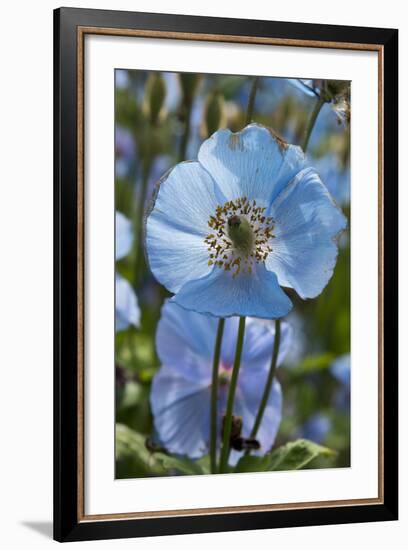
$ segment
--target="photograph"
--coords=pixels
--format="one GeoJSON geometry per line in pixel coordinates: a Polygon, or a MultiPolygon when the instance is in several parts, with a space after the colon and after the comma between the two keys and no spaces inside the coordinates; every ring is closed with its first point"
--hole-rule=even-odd
{"type": "Polygon", "coordinates": [[[402,152],[408,151],[408,132],[402,131],[408,108],[400,91],[408,90],[407,54],[408,22],[401,3],[366,5],[347,0],[336,6],[323,0],[285,3],[253,2],[130,1],[22,2],[3,7],[2,128],[5,136],[2,163],[3,324],[2,461],[2,548],[46,550],[57,543],[75,543],[74,549],[186,550],[225,547],[294,550],[344,550],[369,544],[371,550],[384,550],[391,541],[408,539],[407,438],[398,436],[408,427],[408,402],[398,390],[408,385],[408,323],[403,312],[408,308],[408,250],[403,238],[407,237],[408,165],[402,152]]]}
{"type": "Polygon", "coordinates": [[[351,81],[341,80],[222,74],[206,74],[114,68],[114,145],[115,241],[114,276],[115,284],[115,409],[115,479],[278,471],[351,468],[350,407],[352,359],[350,352],[350,205],[350,122],[352,114],[351,81]]]}

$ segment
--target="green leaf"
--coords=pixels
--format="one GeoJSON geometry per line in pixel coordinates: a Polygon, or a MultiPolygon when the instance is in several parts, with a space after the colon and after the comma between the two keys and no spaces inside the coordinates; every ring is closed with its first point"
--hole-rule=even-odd
{"type": "Polygon", "coordinates": [[[303,468],[313,460],[318,457],[330,457],[336,455],[335,451],[317,444],[311,441],[303,439],[300,439],[293,442],[290,442],[285,445],[280,447],[271,453],[270,454],[269,470],[294,470],[303,468]]]}
{"type": "Polygon", "coordinates": [[[172,455],[168,455],[163,453],[158,452],[153,454],[155,458],[161,465],[166,471],[175,470],[181,473],[189,475],[200,475],[205,473],[202,466],[198,461],[194,461],[186,457],[176,457],[172,455]]]}
{"type": "Polygon", "coordinates": [[[210,456],[208,455],[206,455],[195,462],[200,465],[203,474],[210,474],[211,472],[210,456]]]}
{"type": "Polygon", "coordinates": [[[263,456],[257,456],[249,455],[241,457],[236,466],[235,467],[234,472],[238,473],[251,472],[269,471],[270,456],[271,455],[267,454],[263,456]]]}
{"type": "Polygon", "coordinates": [[[330,457],[336,454],[334,451],[308,440],[301,439],[291,442],[263,456],[254,456],[250,455],[241,457],[234,470],[236,473],[286,470],[295,470],[303,468],[313,460],[318,457],[330,457]]]}
{"type": "Polygon", "coordinates": [[[198,460],[192,460],[186,457],[178,457],[161,452],[151,452],[146,447],[146,437],[123,424],[116,423],[116,459],[120,465],[125,465],[129,471],[129,478],[132,472],[135,476],[144,474],[157,475],[165,475],[172,471],[176,471],[183,474],[192,475],[197,475],[208,474],[210,471],[209,456],[205,456],[198,460]]]}
{"type": "Polygon", "coordinates": [[[156,458],[155,454],[151,453],[146,447],[145,443],[146,437],[122,424],[116,424],[116,459],[118,462],[125,461],[134,475],[140,475],[146,473],[161,475],[165,474],[165,470],[160,462],[156,458]]]}

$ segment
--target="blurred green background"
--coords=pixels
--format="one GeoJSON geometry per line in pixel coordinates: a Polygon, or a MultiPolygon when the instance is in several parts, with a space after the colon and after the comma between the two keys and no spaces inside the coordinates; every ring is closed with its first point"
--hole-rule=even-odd
{"type": "MultiPolygon", "coordinates": [[[[132,221],[134,232],[133,246],[130,254],[116,263],[117,272],[128,280],[136,292],[141,310],[141,326],[116,333],[116,422],[120,424],[116,442],[116,477],[121,478],[164,474],[149,449],[152,426],[149,398],[151,380],[160,365],[155,350],[155,332],[161,305],[168,294],[153,278],[146,265],[143,247],[143,218],[158,180],[169,168],[182,160],[196,158],[200,143],[219,128],[227,127],[234,131],[240,130],[244,125],[252,78],[243,76],[205,75],[148,72],[117,69],[115,73],[115,191],[116,209],[132,221]]],[[[315,459],[308,468],[345,467],[350,465],[350,268],[349,227],[340,240],[338,262],[331,280],[318,299],[303,301],[291,292],[294,309],[288,317],[294,328],[293,348],[278,373],[284,396],[284,412],[275,447],[302,436],[336,450],[335,456],[315,459]]],[[[309,143],[308,157],[349,220],[350,211],[349,126],[340,122],[331,103],[326,103],[320,112],[309,143]]],[[[293,80],[282,78],[263,77],[259,79],[252,120],[272,128],[289,143],[300,144],[316,99],[293,80]]]]}

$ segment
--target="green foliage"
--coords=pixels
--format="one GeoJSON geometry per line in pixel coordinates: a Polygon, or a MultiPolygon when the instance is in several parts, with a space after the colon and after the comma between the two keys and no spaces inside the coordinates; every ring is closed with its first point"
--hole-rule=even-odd
{"type": "Polygon", "coordinates": [[[293,442],[290,442],[272,452],[270,456],[270,461],[269,470],[294,470],[303,468],[316,458],[319,457],[335,457],[335,452],[328,448],[307,440],[301,439],[293,442]]]}
{"type": "Polygon", "coordinates": [[[145,475],[164,475],[166,471],[160,462],[146,447],[146,438],[133,430],[122,424],[116,424],[116,454],[117,470],[116,477],[132,477],[135,475],[140,475],[140,471],[145,475]]]}
{"type": "Polygon", "coordinates": [[[146,86],[145,96],[146,100],[146,108],[148,113],[149,119],[151,124],[156,125],[161,111],[163,106],[166,94],[166,90],[164,82],[161,73],[151,73],[147,81],[146,86]]]}
{"type": "MultiPolygon", "coordinates": [[[[116,428],[116,457],[118,470],[121,471],[125,466],[128,472],[142,471],[149,475],[170,475],[176,473],[188,475],[202,475],[210,473],[210,465],[208,455],[198,460],[192,460],[186,457],[175,456],[159,451],[150,451],[146,445],[146,437],[122,424],[117,423],[116,428]]],[[[244,455],[238,462],[235,467],[228,470],[237,473],[267,471],[297,470],[305,467],[318,458],[334,458],[336,453],[330,449],[304,439],[300,439],[289,443],[263,456],[244,455]]]]}
{"type": "Polygon", "coordinates": [[[155,458],[167,472],[175,471],[183,474],[194,475],[200,475],[209,473],[209,469],[207,461],[203,461],[203,459],[195,461],[190,459],[186,457],[178,457],[161,453],[155,453],[154,456],[155,458]]]}
{"type": "Polygon", "coordinates": [[[335,358],[335,355],[331,353],[321,353],[323,354],[318,354],[306,356],[295,368],[293,373],[299,375],[303,375],[309,373],[316,372],[321,370],[328,369],[335,358]]]}
{"type": "Polygon", "coordinates": [[[206,131],[206,135],[207,137],[213,134],[222,124],[223,118],[224,100],[222,95],[216,90],[214,93],[210,95],[207,103],[205,115],[206,131]]]}
{"type": "Polygon", "coordinates": [[[328,448],[304,439],[300,439],[293,442],[290,442],[261,457],[248,455],[241,458],[235,468],[234,472],[249,472],[270,471],[295,470],[303,468],[316,459],[320,457],[326,458],[335,456],[335,452],[328,448]]]}
{"type": "Polygon", "coordinates": [[[134,381],[130,381],[125,384],[121,398],[120,407],[124,409],[136,406],[140,402],[142,395],[142,390],[141,385],[134,381]]]}
{"type": "Polygon", "coordinates": [[[126,470],[129,475],[117,477],[133,477],[134,472],[143,472],[148,475],[170,475],[176,473],[191,475],[201,475],[210,473],[210,464],[208,455],[198,460],[192,460],[186,457],[180,457],[169,455],[159,451],[152,451],[147,448],[146,441],[146,437],[139,433],[122,424],[116,423],[116,452],[117,470],[120,472],[126,470]]]}
{"type": "Polygon", "coordinates": [[[184,100],[187,105],[191,104],[192,102],[201,78],[201,75],[193,73],[180,73],[180,81],[184,100]]]}

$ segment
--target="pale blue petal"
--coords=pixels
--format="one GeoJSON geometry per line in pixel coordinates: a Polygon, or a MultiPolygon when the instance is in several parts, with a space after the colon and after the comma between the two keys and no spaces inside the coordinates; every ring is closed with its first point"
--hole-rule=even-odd
{"type": "Polygon", "coordinates": [[[163,307],[157,329],[156,338],[156,346],[158,355],[162,364],[171,367],[178,375],[197,383],[209,384],[211,380],[211,366],[218,322],[216,318],[199,314],[186,310],[175,303],[167,301],[163,307]]]}
{"type": "MultiPolygon", "coordinates": [[[[168,300],[163,307],[156,340],[159,357],[164,364],[154,378],[151,393],[151,403],[154,420],[154,428],[160,443],[170,452],[196,458],[208,453],[212,357],[218,320],[213,317],[186,310],[168,300]]],[[[243,354],[234,409],[234,414],[244,417],[243,437],[248,437],[253,425],[269,370],[274,334],[274,323],[248,318],[243,354]]],[[[272,446],[281,418],[281,393],[279,383],[275,380],[258,436],[262,454],[272,446]]],[[[221,359],[224,367],[232,366],[235,350],[238,326],[238,317],[226,318],[221,359]]],[[[228,386],[220,384],[218,399],[218,433],[220,433],[222,418],[225,412],[228,390],[228,386]]],[[[282,333],[280,362],[287,350],[291,336],[287,323],[282,323],[282,333]]],[[[241,453],[231,452],[231,463],[235,463],[241,453]]]]}
{"type": "MultiPolygon", "coordinates": [[[[269,372],[275,333],[275,324],[268,321],[262,321],[258,319],[247,319],[246,325],[244,346],[235,404],[234,405],[234,415],[242,416],[243,422],[242,437],[249,437],[254,424],[269,372]]],[[[257,434],[257,440],[261,443],[261,448],[253,454],[262,455],[269,451],[275,440],[282,417],[282,394],[279,382],[275,378],[272,387],[262,421],[257,434]]],[[[292,334],[290,325],[284,322],[281,326],[281,338],[280,351],[278,357],[278,365],[282,362],[291,344],[292,334]]],[[[229,464],[235,464],[243,454],[232,450],[229,464]]]]}
{"type": "Polygon", "coordinates": [[[128,254],[131,248],[133,240],[132,227],[131,223],[121,212],[117,211],[115,218],[115,256],[117,261],[122,258],[128,254]]]}
{"type": "Polygon", "coordinates": [[[233,363],[235,355],[237,338],[238,332],[239,321],[239,317],[230,317],[225,320],[220,360],[226,368],[232,368],[233,363]]]}
{"type": "Polygon", "coordinates": [[[146,225],[146,247],[150,267],[156,279],[172,292],[178,292],[182,285],[192,279],[196,279],[205,275],[209,272],[207,247],[204,241],[209,232],[208,219],[213,215],[218,204],[216,196],[215,184],[210,175],[196,162],[184,162],[175,166],[164,178],[160,183],[153,207],[148,217],[146,225]]]}
{"type": "Polygon", "coordinates": [[[231,273],[215,267],[210,274],[200,279],[192,280],[184,285],[181,290],[171,299],[183,307],[203,313],[210,314],[221,317],[238,316],[249,316],[270,319],[283,317],[290,311],[292,304],[290,300],[280,287],[276,275],[265,268],[262,264],[258,264],[252,273],[241,273],[233,280],[231,273]]]}
{"type": "Polygon", "coordinates": [[[338,248],[336,239],[347,223],[346,218],[335,204],[316,172],[312,168],[307,168],[298,174],[282,192],[272,205],[269,213],[275,219],[274,236],[271,245],[273,249],[266,261],[266,267],[277,274],[280,285],[294,288],[302,298],[313,298],[319,295],[331,278],[336,263],[338,248]]]}
{"type": "MultiPolygon", "coordinates": [[[[238,386],[239,390],[237,396],[237,408],[236,413],[243,416],[243,428],[242,433],[244,437],[249,437],[254,424],[255,419],[259,409],[259,404],[262,397],[269,370],[265,368],[257,373],[258,377],[254,377],[250,369],[243,369],[240,373],[240,378],[238,386]]],[[[282,391],[279,381],[275,378],[272,385],[272,389],[269,395],[262,422],[256,437],[260,440],[261,446],[260,453],[264,454],[269,450],[275,439],[281,419],[282,407],[282,391]]]]}
{"type": "MultiPolygon", "coordinates": [[[[245,330],[244,343],[242,355],[241,368],[262,369],[270,365],[274,342],[275,332],[275,321],[259,319],[249,317],[246,319],[245,330]]],[[[239,317],[229,317],[225,323],[221,355],[221,359],[224,365],[232,367],[235,355],[239,317]]],[[[291,346],[292,340],[292,331],[291,326],[284,321],[281,325],[281,335],[278,359],[278,366],[281,364],[291,346]]]]}
{"type": "Polygon", "coordinates": [[[136,295],[128,281],[118,274],[116,274],[115,281],[115,327],[116,331],[126,330],[131,325],[138,327],[140,324],[140,311],[136,295]]]}
{"type": "MultiPolygon", "coordinates": [[[[243,370],[249,369],[253,372],[257,369],[269,368],[271,361],[275,337],[275,322],[249,318],[246,323],[244,346],[242,360],[243,370]]],[[[282,363],[292,344],[292,330],[290,325],[282,321],[277,367],[282,363]]],[[[253,376],[258,376],[256,372],[253,376]]]]}
{"type": "Polygon", "coordinates": [[[250,199],[256,199],[263,203],[267,204],[274,199],[285,186],[304,166],[305,161],[302,150],[298,146],[289,145],[277,138],[271,130],[256,124],[251,124],[238,133],[233,133],[228,129],[219,130],[203,143],[199,151],[198,157],[199,161],[215,180],[229,201],[244,196],[250,199]]]}
{"type": "Polygon", "coordinates": [[[201,457],[208,452],[210,409],[210,390],[208,385],[196,384],[179,376],[170,367],[162,367],[153,379],[150,401],[154,419],[154,426],[160,442],[170,453],[189,456],[194,459],[201,457]]]}
{"type": "Polygon", "coordinates": [[[313,165],[320,177],[322,181],[337,204],[342,205],[347,205],[350,201],[350,172],[349,168],[344,169],[337,155],[333,154],[328,154],[318,159],[313,159],[313,165]]]}

